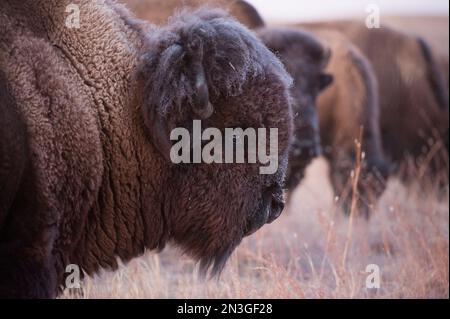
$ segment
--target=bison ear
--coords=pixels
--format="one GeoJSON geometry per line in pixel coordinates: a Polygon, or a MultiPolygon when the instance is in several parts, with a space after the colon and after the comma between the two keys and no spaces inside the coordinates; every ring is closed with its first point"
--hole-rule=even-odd
{"type": "Polygon", "coordinates": [[[173,129],[189,121],[198,119],[205,120],[212,116],[214,109],[211,103],[207,78],[203,64],[203,51],[200,45],[194,43],[187,44],[176,42],[164,47],[154,44],[155,50],[148,50],[142,57],[138,69],[138,80],[142,98],[141,103],[144,121],[153,143],[166,159],[170,159],[170,150],[172,146],[170,134],[173,129]]]}
{"type": "Polygon", "coordinates": [[[319,90],[322,91],[326,89],[328,87],[333,83],[334,79],[333,75],[329,74],[321,74],[319,77],[319,90]]]}

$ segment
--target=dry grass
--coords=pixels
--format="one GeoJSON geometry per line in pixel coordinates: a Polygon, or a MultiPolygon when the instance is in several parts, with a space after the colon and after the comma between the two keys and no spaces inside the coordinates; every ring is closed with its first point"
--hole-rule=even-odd
{"type": "Polygon", "coordinates": [[[84,283],[83,298],[401,298],[449,298],[449,192],[440,190],[434,181],[418,180],[407,187],[395,179],[389,181],[387,189],[369,221],[362,218],[348,218],[337,207],[327,179],[327,163],[323,160],[318,160],[311,166],[305,181],[292,197],[290,208],[280,219],[244,241],[234,254],[222,276],[217,280],[205,281],[197,276],[195,264],[187,257],[182,255],[173,247],[158,255],[150,253],[122,267],[116,273],[104,273],[95,278],[88,278],[84,283]],[[366,289],[366,266],[370,264],[377,264],[381,270],[381,287],[378,291],[366,289]]]}

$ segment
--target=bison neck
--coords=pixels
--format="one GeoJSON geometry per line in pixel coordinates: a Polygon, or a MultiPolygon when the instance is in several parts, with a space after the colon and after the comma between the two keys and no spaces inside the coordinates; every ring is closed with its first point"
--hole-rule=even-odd
{"type": "MultiPolygon", "coordinates": [[[[73,58],[72,62],[89,89],[89,94],[92,101],[92,107],[96,110],[100,136],[103,167],[101,182],[97,188],[97,194],[84,222],[80,239],[68,262],[78,264],[90,275],[100,268],[116,268],[118,259],[125,261],[142,254],[147,249],[157,249],[164,245],[164,229],[163,208],[159,203],[165,202],[160,190],[164,184],[162,170],[161,158],[154,153],[150,142],[142,124],[142,118],[138,108],[134,103],[133,93],[130,87],[132,77],[137,61],[141,42],[138,32],[129,27],[122,18],[118,19],[112,7],[102,11],[90,7],[84,11],[91,13],[84,20],[93,20],[89,31],[90,37],[86,40],[81,29],[79,36],[68,43],[78,43],[78,48],[66,48],[62,42],[61,47],[73,58]],[[90,52],[79,48],[101,48],[90,52]],[[104,30],[114,30],[105,35],[104,30]]],[[[92,6],[89,0],[85,6],[92,6]]]]}

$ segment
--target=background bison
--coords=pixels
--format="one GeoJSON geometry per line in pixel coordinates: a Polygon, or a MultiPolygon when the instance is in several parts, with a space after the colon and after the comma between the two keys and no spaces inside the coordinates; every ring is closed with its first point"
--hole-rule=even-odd
{"type": "Polygon", "coordinates": [[[368,29],[360,22],[334,22],[306,24],[300,26],[315,30],[333,30],[341,32],[361,50],[372,64],[379,83],[380,109],[380,121],[383,143],[387,157],[398,166],[406,163],[407,159],[412,159],[417,165],[421,163],[430,166],[433,170],[448,169],[447,159],[444,153],[433,157],[431,163],[427,163],[430,149],[439,148],[439,145],[444,145],[448,135],[448,89],[442,69],[435,60],[434,54],[429,47],[426,41],[416,36],[409,35],[388,27],[383,27],[379,29],[368,29]]]}
{"type": "Polygon", "coordinates": [[[319,115],[322,142],[325,157],[329,160],[331,168],[331,178],[336,194],[347,209],[353,197],[357,196],[360,213],[368,214],[371,208],[384,190],[385,184],[391,170],[390,165],[386,159],[383,148],[380,129],[380,109],[378,91],[378,81],[371,64],[361,52],[349,41],[339,33],[329,30],[313,33],[328,46],[333,54],[327,70],[335,79],[332,85],[319,96],[317,104],[317,111],[319,115]],[[351,177],[357,165],[358,152],[363,152],[363,157],[358,194],[352,192],[351,177]],[[360,149],[356,143],[361,143],[360,149]]]}
{"type": "Polygon", "coordinates": [[[279,56],[294,79],[292,94],[294,100],[295,120],[295,136],[290,158],[288,181],[288,188],[294,190],[303,178],[306,167],[314,158],[323,154],[330,161],[332,182],[336,193],[347,208],[352,197],[351,172],[355,169],[357,153],[356,141],[362,139],[362,151],[365,155],[359,192],[359,209],[367,214],[370,208],[384,189],[385,182],[389,174],[389,165],[385,159],[381,141],[380,130],[378,83],[370,62],[341,34],[329,31],[317,32],[312,34],[296,29],[283,29],[263,28],[258,30],[258,34],[267,46],[279,56]],[[371,194],[366,193],[367,188],[371,190],[371,194]]]}
{"type": "Polygon", "coordinates": [[[316,100],[320,93],[332,84],[333,76],[324,72],[330,60],[331,51],[326,48],[311,34],[294,29],[259,28],[257,34],[272,51],[279,56],[294,80],[294,84],[291,90],[294,114],[294,139],[290,155],[287,187],[291,190],[295,189],[303,178],[306,169],[313,159],[323,154],[322,153],[319,124],[319,120],[316,109],[316,100]]]}
{"type": "Polygon", "coordinates": [[[167,26],[157,29],[130,17],[127,10],[111,1],[79,1],[83,22],[79,30],[65,27],[65,11],[68,1],[38,1],[6,2],[0,9],[0,93],[1,103],[7,117],[8,126],[2,129],[1,151],[0,254],[0,297],[54,297],[63,281],[65,265],[76,264],[89,275],[102,268],[116,269],[118,258],[127,261],[149,249],[162,249],[168,241],[173,241],[200,262],[205,271],[211,266],[214,272],[220,271],[229,255],[244,237],[279,216],[283,206],[281,195],[293,120],[288,96],[291,79],[275,56],[251,33],[221,12],[209,10],[181,14],[173,18],[167,26]],[[187,127],[195,119],[203,119],[205,127],[270,127],[279,129],[279,171],[274,175],[261,175],[254,165],[173,165],[164,153],[169,142],[169,130],[174,127],[187,127]],[[35,14],[32,20],[29,15],[30,7],[35,14]],[[213,107],[213,113],[204,109],[213,107]]]}

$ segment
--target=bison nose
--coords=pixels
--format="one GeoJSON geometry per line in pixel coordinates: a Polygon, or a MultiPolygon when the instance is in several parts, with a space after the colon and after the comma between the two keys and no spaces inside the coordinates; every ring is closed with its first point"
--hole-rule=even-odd
{"type": "Polygon", "coordinates": [[[269,224],[273,223],[282,213],[285,205],[284,202],[277,198],[274,198],[272,201],[269,216],[267,222],[269,224]]]}
{"type": "Polygon", "coordinates": [[[249,236],[255,232],[266,224],[269,224],[276,220],[281,214],[284,208],[283,194],[282,189],[278,184],[268,189],[264,193],[261,203],[255,214],[250,217],[247,221],[244,232],[244,236],[249,236]]]}

